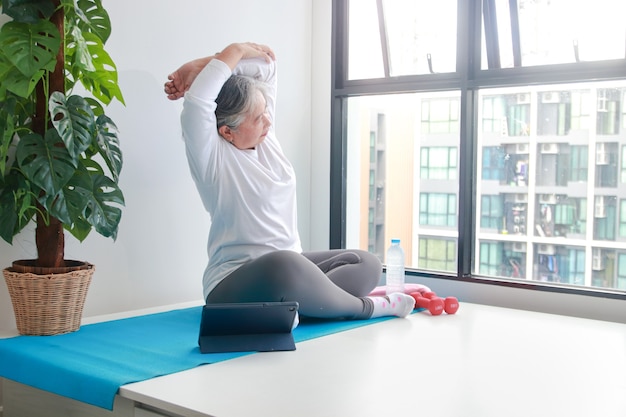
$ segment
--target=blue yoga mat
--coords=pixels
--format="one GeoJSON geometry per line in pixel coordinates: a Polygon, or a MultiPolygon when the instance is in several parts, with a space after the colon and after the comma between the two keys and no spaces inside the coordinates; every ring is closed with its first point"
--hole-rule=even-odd
{"type": "MultiPolygon", "coordinates": [[[[0,340],[0,376],[44,390],[103,408],[111,410],[119,386],[250,354],[246,352],[211,354],[200,354],[197,342],[201,312],[201,306],[184,309],[82,326],[78,332],[54,336],[22,336],[0,340]]],[[[309,321],[301,323],[293,332],[295,341],[299,342],[390,319],[389,317],[357,321],[309,321]]]]}

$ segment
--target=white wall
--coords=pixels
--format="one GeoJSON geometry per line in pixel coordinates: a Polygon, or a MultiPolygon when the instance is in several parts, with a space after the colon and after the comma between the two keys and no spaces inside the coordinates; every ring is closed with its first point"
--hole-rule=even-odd
{"type": "Polygon", "coordinates": [[[331,123],[331,50],[332,0],[313,0],[312,53],[312,122],[311,131],[312,135],[310,176],[311,180],[310,223],[310,250],[327,249],[329,245],[330,203],[330,145],[331,123]]]}
{"type": "MultiPolygon", "coordinates": [[[[253,41],[270,45],[276,52],[279,65],[279,83],[276,125],[279,139],[295,167],[298,178],[299,224],[304,247],[325,248],[328,243],[328,190],[330,31],[330,0],[179,0],[175,2],[157,0],[105,1],[114,30],[107,46],[118,67],[120,82],[127,106],[113,105],[107,111],[119,127],[124,159],[121,185],[127,199],[117,241],[103,238],[94,232],[81,245],[67,234],[66,258],[87,260],[97,265],[85,308],[85,317],[127,310],[201,299],[201,278],[206,262],[206,241],[209,223],[189,174],[180,135],[179,116],[182,103],[165,100],[162,87],[168,73],[187,60],[216,52],[230,42],[253,41]],[[313,18],[318,19],[322,26],[313,25],[313,18]],[[312,88],[312,79],[322,85],[312,88]],[[312,112],[313,101],[319,109],[312,112]]],[[[6,267],[15,259],[36,257],[33,227],[15,238],[13,247],[0,240],[0,266],[6,267]]],[[[15,328],[14,316],[3,279],[0,288],[0,331],[15,328]]]]}

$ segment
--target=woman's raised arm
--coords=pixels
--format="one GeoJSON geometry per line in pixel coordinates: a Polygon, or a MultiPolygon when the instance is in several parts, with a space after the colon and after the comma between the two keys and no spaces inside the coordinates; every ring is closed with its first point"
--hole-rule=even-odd
{"type": "Polygon", "coordinates": [[[164,85],[164,90],[169,100],[176,100],[184,96],[184,95],[202,69],[213,59],[218,59],[227,64],[233,70],[242,59],[253,58],[261,58],[268,62],[275,59],[274,52],[268,46],[249,42],[244,43],[234,43],[229,45],[221,52],[214,55],[193,60],[184,64],[168,76],[168,80],[164,85]]]}

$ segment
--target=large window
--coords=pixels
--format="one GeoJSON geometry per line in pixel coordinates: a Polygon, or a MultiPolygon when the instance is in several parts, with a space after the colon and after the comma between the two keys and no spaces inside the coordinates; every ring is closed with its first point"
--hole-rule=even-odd
{"type": "Polygon", "coordinates": [[[495,0],[334,0],[334,27],[331,234],[331,247],[359,247],[378,254],[382,261],[391,237],[400,238],[406,253],[407,269],[410,273],[536,283],[549,286],[599,290],[624,294],[626,277],[626,98],[626,2],[615,0],[495,0]]]}

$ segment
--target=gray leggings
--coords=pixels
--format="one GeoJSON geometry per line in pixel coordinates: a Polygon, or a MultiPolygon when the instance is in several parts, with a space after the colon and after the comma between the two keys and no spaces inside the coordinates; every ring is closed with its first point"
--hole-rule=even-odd
{"type": "Polygon", "coordinates": [[[206,303],[296,301],[300,304],[299,315],[320,318],[366,319],[372,316],[373,302],[366,297],[378,283],[382,272],[381,262],[376,256],[366,251],[338,249],[334,250],[299,253],[288,251],[277,251],[266,254],[243,265],[224,279],[207,297],[206,303]]]}

